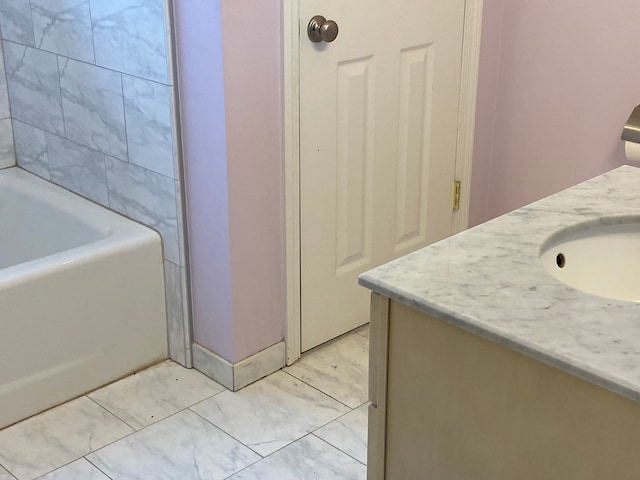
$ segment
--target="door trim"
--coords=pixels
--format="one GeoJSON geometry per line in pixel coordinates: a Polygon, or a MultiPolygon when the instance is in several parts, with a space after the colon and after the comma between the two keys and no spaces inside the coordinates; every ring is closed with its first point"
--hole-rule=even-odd
{"type": "Polygon", "coordinates": [[[283,0],[283,106],[284,128],[284,207],[285,233],[286,317],[285,330],[286,364],[290,365],[299,359],[301,354],[301,307],[300,234],[300,97],[299,70],[299,0],[283,0]]]}
{"type": "MultiPolygon", "coordinates": [[[[284,128],[284,187],[286,314],[285,332],[286,352],[286,364],[290,365],[299,359],[301,354],[301,282],[300,259],[300,124],[299,45],[299,0],[283,0],[283,106],[284,128]]],[[[461,79],[455,177],[462,182],[460,210],[454,212],[452,230],[455,234],[467,228],[469,214],[470,190],[474,135],[483,0],[466,0],[464,24],[461,79]]]]}

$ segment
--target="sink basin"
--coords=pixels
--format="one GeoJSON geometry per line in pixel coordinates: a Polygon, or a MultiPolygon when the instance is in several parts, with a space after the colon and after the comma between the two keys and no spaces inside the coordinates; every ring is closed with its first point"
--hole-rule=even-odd
{"type": "Polygon", "coordinates": [[[540,260],[547,272],[560,281],[574,288],[591,294],[613,299],[640,302],[640,217],[605,217],[597,220],[573,225],[554,234],[543,244],[540,254],[540,260]]]}

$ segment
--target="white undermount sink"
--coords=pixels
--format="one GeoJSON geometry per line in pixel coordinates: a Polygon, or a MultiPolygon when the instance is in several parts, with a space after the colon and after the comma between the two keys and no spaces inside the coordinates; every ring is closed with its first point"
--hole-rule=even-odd
{"type": "Polygon", "coordinates": [[[613,299],[640,302],[640,217],[630,217],[604,217],[597,220],[573,225],[554,234],[543,244],[540,253],[540,260],[545,269],[558,280],[576,289],[599,296],[613,299]]]}

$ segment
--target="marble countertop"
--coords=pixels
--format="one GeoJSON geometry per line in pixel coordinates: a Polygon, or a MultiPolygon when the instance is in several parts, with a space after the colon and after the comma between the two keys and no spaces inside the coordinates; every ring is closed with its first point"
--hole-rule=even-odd
{"type": "Polygon", "coordinates": [[[640,401],[640,303],[611,300],[581,292],[559,282],[544,270],[539,260],[540,247],[549,236],[566,227],[605,216],[636,217],[640,215],[640,168],[624,166],[388,263],[361,275],[359,283],[367,288],[512,349],[556,367],[636,401],[640,401]]]}

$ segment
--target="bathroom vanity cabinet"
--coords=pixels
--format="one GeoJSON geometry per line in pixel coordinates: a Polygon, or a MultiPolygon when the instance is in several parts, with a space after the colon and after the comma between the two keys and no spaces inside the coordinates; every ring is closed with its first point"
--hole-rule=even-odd
{"type": "Polygon", "coordinates": [[[640,303],[608,299],[581,292],[556,280],[544,270],[539,261],[541,245],[552,235],[582,221],[609,218],[622,222],[639,216],[640,202],[632,187],[640,184],[640,169],[623,167],[384,265],[360,276],[360,283],[371,290],[368,480],[567,480],[640,479],[640,303]]]}
{"type": "Polygon", "coordinates": [[[536,480],[639,479],[640,475],[640,404],[626,398],[399,303],[374,293],[372,297],[371,333],[368,480],[424,479],[433,480],[536,480]]]}

